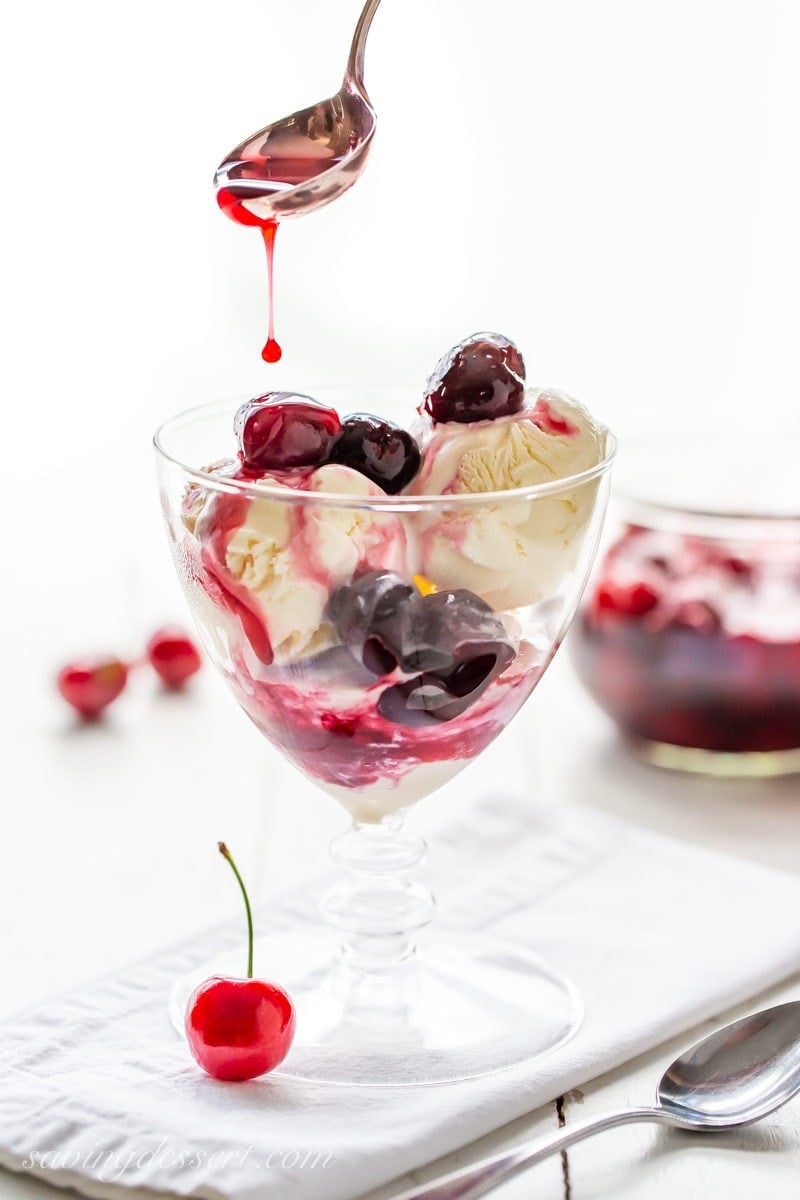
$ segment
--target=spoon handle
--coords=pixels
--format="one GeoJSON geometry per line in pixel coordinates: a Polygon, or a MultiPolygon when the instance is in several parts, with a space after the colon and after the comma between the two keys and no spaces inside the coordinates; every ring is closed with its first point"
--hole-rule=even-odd
{"type": "Polygon", "coordinates": [[[393,1200],[476,1200],[519,1171],[596,1133],[632,1122],[654,1122],[669,1121],[667,1114],[661,1108],[637,1108],[610,1113],[602,1117],[588,1119],[566,1128],[555,1136],[549,1136],[487,1158],[467,1168],[459,1170],[442,1177],[437,1181],[409,1189],[393,1200]]]}
{"type": "Polygon", "coordinates": [[[345,75],[345,81],[351,80],[363,87],[364,62],[365,46],[372,20],[381,0],[366,0],[355,29],[345,75]]]}

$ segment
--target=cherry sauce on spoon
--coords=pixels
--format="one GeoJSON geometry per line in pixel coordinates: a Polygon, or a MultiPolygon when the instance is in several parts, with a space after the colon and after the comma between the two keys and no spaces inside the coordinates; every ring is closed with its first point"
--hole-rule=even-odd
{"type": "Polygon", "coordinates": [[[266,249],[268,277],[269,330],[262,357],[266,362],[277,362],[283,354],[274,334],[273,289],[273,263],[275,238],[279,221],[287,216],[303,214],[330,202],[352,186],[363,170],[377,120],[364,87],[363,74],[365,42],[379,0],[366,0],[355,30],[342,86],[334,96],[263,128],[238,145],[217,168],[214,179],[217,201],[222,211],[236,223],[260,228],[266,249]]]}

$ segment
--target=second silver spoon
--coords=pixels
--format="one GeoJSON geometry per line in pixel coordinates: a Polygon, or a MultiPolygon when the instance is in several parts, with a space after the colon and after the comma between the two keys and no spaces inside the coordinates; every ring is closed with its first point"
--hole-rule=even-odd
{"type": "Polygon", "coordinates": [[[448,1174],[437,1181],[405,1191],[394,1200],[476,1200],[519,1171],[594,1134],[632,1122],[657,1122],[692,1131],[719,1131],[751,1124],[776,1110],[800,1091],[800,1002],[791,1002],[758,1012],[726,1026],[693,1045],[675,1060],[659,1082],[656,1106],[619,1111],[577,1123],[556,1136],[538,1140],[485,1159],[471,1167],[448,1174]]]}

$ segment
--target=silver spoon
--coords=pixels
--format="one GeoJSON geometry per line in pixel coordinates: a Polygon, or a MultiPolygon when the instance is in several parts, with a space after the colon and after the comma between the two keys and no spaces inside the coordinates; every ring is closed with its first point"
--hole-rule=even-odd
{"type": "Polygon", "coordinates": [[[241,224],[262,224],[309,212],[334,200],[354,184],[365,167],[376,124],[376,114],[369,101],[363,81],[365,43],[379,0],[366,0],[355,30],[342,86],[335,95],[261,129],[237,146],[216,170],[214,182],[220,207],[241,224]]]}
{"type": "Polygon", "coordinates": [[[437,1181],[405,1191],[393,1200],[476,1200],[519,1171],[598,1132],[631,1122],[659,1122],[685,1130],[704,1131],[731,1129],[753,1123],[780,1107],[800,1091],[800,1002],[791,1002],[758,1012],[722,1028],[689,1048],[669,1067],[658,1085],[656,1106],[624,1110],[577,1123],[556,1136],[538,1140],[485,1159],[471,1167],[448,1174],[437,1181]]]}

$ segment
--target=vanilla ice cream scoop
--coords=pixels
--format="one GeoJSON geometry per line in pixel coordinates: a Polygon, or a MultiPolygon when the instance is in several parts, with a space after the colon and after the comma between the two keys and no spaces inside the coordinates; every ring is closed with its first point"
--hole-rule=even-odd
{"type": "MultiPolygon", "coordinates": [[[[469,588],[499,611],[534,603],[555,592],[574,564],[593,509],[597,481],[587,481],[547,496],[512,500],[444,513],[422,512],[416,516],[422,574],[441,588],[469,588]]],[[[606,453],[606,430],[595,423],[585,408],[560,392],[535,390],[528,393],[525,410],[510,416],[467,424],[447,422],[434,425],[425,432],[423,466],[413,485],[414,493],[440,495],[506,491],[568,479],[597,465],[606,453]]]]}
{"type": "MultiPolygon", "coordinates": [[[[291,480],[292,488],[351,497],[354,505],[340,507],[289,504],[268,496],[255,498],[211,496],[202,512],[194,518],[194,530],[206,554],[211,554],[233,590],[264,625],[274,663],[282,665],[320,651],[336,640],[324,615],[330,591],[350,582],[357,571],[380,569],[407,573],[405,532],[398,516],[358,507],[358,499],[382,495],[380,488],[358,472],[340,464],[328,464],[291,480]]],[[[284,487],[282,481],[267,475],[260,481],[272,487],[284,487]]]]}

